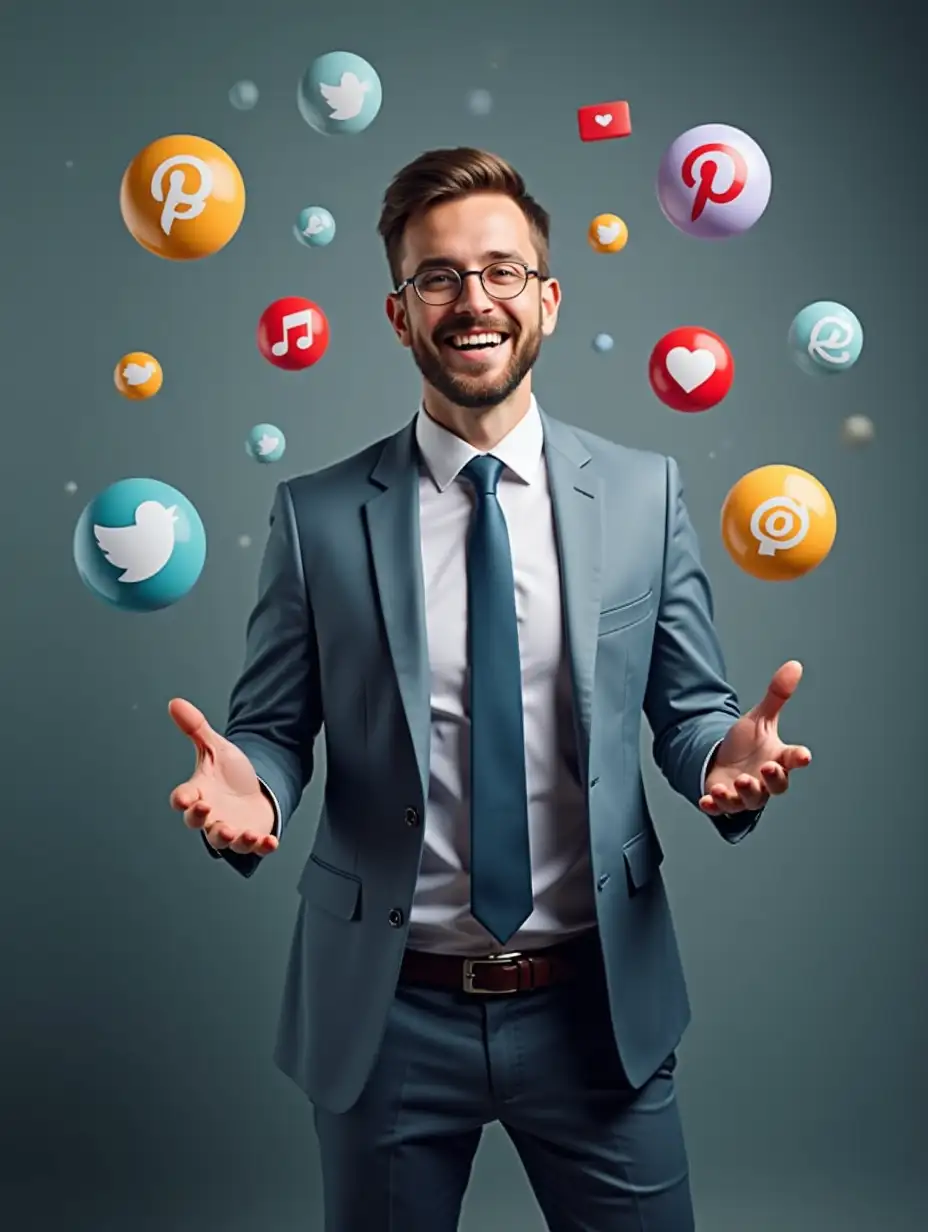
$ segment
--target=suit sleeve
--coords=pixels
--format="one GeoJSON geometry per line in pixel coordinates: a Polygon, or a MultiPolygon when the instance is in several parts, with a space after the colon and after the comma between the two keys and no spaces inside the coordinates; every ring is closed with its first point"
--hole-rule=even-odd
{"type": "MultiPolygon", "coordinates": [[[[653,736],[653,753],[657,765],[674,790],[695,805],[703,793],[704,779],[709,757],[740,715],[739,699],[725,677],[725,663],[713,620],[713,601],[709,581],[701,563],[698,542],[686,508],[678,466],[674,458],[666,458],[666,520],[662,586],[644,708],[653,736]]],[[[730,842],[737,842],[755,828],[763,810],[710,818],[721,836],[730,842]]]]}
{"type": "MultiPolygon", "coordinates": [[[[277,487],[270,518],[270,531],[259,574],[258,598],[247,625],[244,667],[232,691],[225,737],[247,755],[275,812],[275,833],[282,837],[314,770],[314,743],[322,724],[319,660],[314,619],[303,567],[298,531],[289,487],[285,482],[277,487]]],[[[263,858],[215,849],[205,843],[211,855],[224,859],[244,876],[251,876],[263,858]]]]}

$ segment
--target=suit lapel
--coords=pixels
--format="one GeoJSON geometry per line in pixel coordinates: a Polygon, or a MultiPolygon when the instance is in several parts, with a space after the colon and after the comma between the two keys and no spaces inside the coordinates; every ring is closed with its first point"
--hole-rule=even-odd
{"type": "Polygon", "coordinates": [[[574,696],[574,709],[582,782],[588,778],[594,672],[602,582],[602,546],[601,479],[586,469],[591,456],[568,426],[550,418],[541,412],[545,436],[545,456],[552,503],[560,571],[562,608],[574,696]]]}
{"type": "Polygon", "coordinates": [[[430,680],[419,516],[419,462],[413,420],[385,443],[370,480],[382,489],[365,504],[364,513],[388,644],[420,774],[424,800],[427,796],[430,754],[430,680]]]}

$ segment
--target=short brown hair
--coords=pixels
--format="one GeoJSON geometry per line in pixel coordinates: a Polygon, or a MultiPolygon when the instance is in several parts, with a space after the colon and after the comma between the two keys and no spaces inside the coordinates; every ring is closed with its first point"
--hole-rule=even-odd
{"type": "Polygon", "coordinates": [[[399,171],[392,180],[384,196],[378,231],[384,243],[394,285],[401,281],[400,264],[403,235],[411,218],[442,202],[478,193],[500,193],[509,196],[521,208],[529,223],[537,250],[539,271],[543,277],[548,277],[550,219],[548,213],[527,193],[523,178],[508,162],[489,152],[467,147],[426,151],[399,171]]]}

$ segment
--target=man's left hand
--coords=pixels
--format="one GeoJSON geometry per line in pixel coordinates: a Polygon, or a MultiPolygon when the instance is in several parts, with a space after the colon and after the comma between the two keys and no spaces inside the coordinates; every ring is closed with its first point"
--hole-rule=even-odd
{"type": "Polygon", "coordinates": [[[778,719],[781,709],[794,692],[802,676],[802,665],[794,660],[783,664],[774,675],[763,700],[734,724],[716,751],[706,777],[706,793],[698,802],[701,810],[712,816],[760,810],[772,795],[781,795],[787,790],[790,772],[811,763],[811,751],[805,746],[784,744],[778,735],[778,719]]]}

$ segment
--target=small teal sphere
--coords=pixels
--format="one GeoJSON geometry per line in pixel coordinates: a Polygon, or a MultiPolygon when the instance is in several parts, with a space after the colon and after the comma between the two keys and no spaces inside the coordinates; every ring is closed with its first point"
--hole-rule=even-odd
{"type": "Polygon", "coordinates": [[[807,305],[794,318],[788,334],[788,344],[795,361],[804,372],[811,375],[823,373],[833,374],[848,370],[857,362],[863,347],[863,330],[860,322],[854,313],[844,305],[830,301],[817,301],[807,305]]]}
{"type": "Polygon", "coordinates": [[[325,135],[352,135],[364,131],[378,115],[382,101],[382,85],[374,67],[361,57],[349,52],[335,51],[322,55],[313,61],[299,83],[297,95],[298,108],[305,121],[316,131],[325,135]]]}
{"type": "Polygon", "coordinates": [[[229,91],[229,101],[236,110],[245,111],[253,109],[257,105],[259,98],[259,90],[255,83],[249,80],[243,80],[236,83],[229,91]]]}
{"type": "Polygon", "coordinates": [[[605,353],[611,351],[614,346],[614,340],[609,334],[601,333],[595,336],[592,343],[594,350],[600,353],[605,353]]]}
{"type": "Polygon", "coordinates": [[[301,210],[294,225],[294,233],[299,242],[310,247],[321,247],[326,246],[334,239],[336,227],[334,218],[328,210],[319,206],[308,206],[301,210]]]}
{"type": "Polygon", "coordinates": [[[247,454],[256,461],[263,464],[267,464],[279,461],[283,456],[286,446],[284,434],[279,428],[272,424],[262,423],[254,426],[250,431],[246,439],[245,446],[247,454]]]}
{"type": "Polygon", "coordinates": [[[181,492],[167,484],[151,478],[132,478],[118,481],[95,496],[84,509],[74,530],[73,557],[80,577],[91,592],[106,603],[126,611],[149,612],[169,607],[187,595],[198,581],[206,559],[206,534],[197,509],[181,492]]]}

